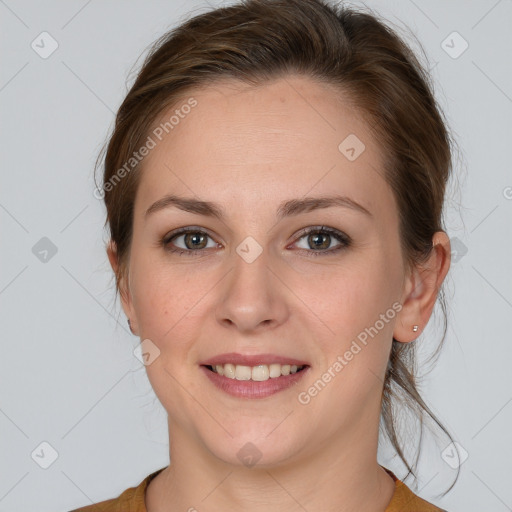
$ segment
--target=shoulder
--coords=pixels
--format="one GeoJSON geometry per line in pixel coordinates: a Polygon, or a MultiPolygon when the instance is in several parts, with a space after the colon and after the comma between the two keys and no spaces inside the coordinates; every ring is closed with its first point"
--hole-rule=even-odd
{"type": "Polygon", "coordinates": [[[161,468],[144,478],[137,486],[131,487],[122,492],[118,497],[106,500],[98,503],[75,509],[69,512],[125,512],[126,510],[130,510],[130,512],[146,512],[145,501],[145,495],[146,489],[150,481],[165,468],[161,468]]]}
{"type": "Polygon", "coordinates": [[[406,484],[399,480],[396,483],[395,493],[390,504],[385,512],[447,512],[447,511],[436,506],[413,493],[406,484]]]}
{"type": "Polygon", "coordinates": [[[395,482],[395,491],[390,502],[384,512],[447,512],[447,511],[438,507],[416,495],[407,485],[396,477],[391,471],[386,468],[384,468],[392,477],[395,482]]]}

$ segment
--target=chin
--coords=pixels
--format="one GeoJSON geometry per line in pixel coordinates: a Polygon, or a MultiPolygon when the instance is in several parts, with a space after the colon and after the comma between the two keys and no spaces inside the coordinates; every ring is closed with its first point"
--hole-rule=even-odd
{"type": "Polygon", "coordinates": [[[211,440],[212,445],[208,442],[204,443],[210,446],[210,450],[214,456],[227,464],[241,467],[252,468],[269,469],[281,465],[290,459],[296,452],[293,441],[285,431],[279,435],[277,431],[266,437],[260,433],[265,432],[272,432],[272,429],[260,429],[258,434],[253,436],[247,434],[247,433],[234,436],[233,438],[226,434],[222,443],[213,445],[216,440],[211,440]]]}

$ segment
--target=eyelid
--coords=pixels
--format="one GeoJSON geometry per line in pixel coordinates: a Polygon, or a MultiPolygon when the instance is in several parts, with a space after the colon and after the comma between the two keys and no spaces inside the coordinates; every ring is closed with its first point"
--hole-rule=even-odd
{"type": "Polygon", "coordinates": [[[302,238],[302,237],[311,233],[320,232],[326,232],[326,233],[340,238],[347,243],[351,243],[351,238],[340,230],[323,225],[316,226],[310,226],[302,229],[297,233],[294,236],[298,238],[302,238]]]}
{"type": "Polygon", "coordinates": [[[195,232],[203,233],[207,235],[215,241],[215,238],[210,232],[207,228],[202,227],[198,226],[187,226],[178,228],[167,233],[162,239],[162,243],[169,243],[172,238],[185,234],[190,233],[188,232],[197,233],[195,232]]]}
{"type": "Polygon", "coordinates": [[[184,249],[180,247],[171,247],[171,240],[185,235],[189,233],[202,233],[212,240],[217,244],[219,244],[214,236],[205,228],[197,226],[185,226],[171,231],[165,235],[160,239],[159,244],[165,251],[179,256],[184,255],[191,257],[200,257],[209,251],[206,249],[214,249],[210,247],[196,250],[184,249]]]}
{"type": "Polygon", "coordinates": [[[301,230],[295,235],[296,239],[295,243],[303,237],[313,233],[324,233],[338,240],[339,244],[335,247],[330,249],[317,251],[310,249],[297,249],[300,251],[304,251],[310,255],[314,256],[327,255],[331,255],[336,253],[341,250],[348,248],[353,243],[351,237],[347,235],[343,232],[335,228],[333,228],[323,225],[310,226],[301,230]]]}

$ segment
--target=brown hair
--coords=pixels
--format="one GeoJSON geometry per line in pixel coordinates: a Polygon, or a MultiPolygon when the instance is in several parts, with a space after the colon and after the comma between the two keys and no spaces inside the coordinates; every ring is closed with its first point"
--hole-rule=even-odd
{"type": "MultiPolygon", "coordinates": [[[[207,86],[217,80],[230,78],[255,85],[294,73],[309,77],[345,93],[367,119],[385,158],[385,176],[393,191],[398,205],[402,251],[408,268],[425,262],[432,250],[432,238],[435,232],[443,230],[442,214],[445,189],[451,169],[451,138],[433,94],[430,78],[409,47],[375,15],[339,5],[329,5],[326,0],[247,0],[195,16],[165,34],[153,44],[134,83],[119,109],[106,151],[103,188],[110,235],[118,256],[117,291],[126,271],[132,234],[133,210],[141,166],[136,164],[116,181],[120,170],[145,141],[155,120],[193,88],[207,86]]],[[[425,413],[432,418],[448,437],[453,439],[419,395],[416,383],[415,343],[399,343],[394,338],[384,384],[381,417],[385,432],[410,474],[416,474],[405,458],[397,433],[398,415],[394,408],[394,398],[406,405],[420,419],[422,432],[425,413]]],[[[444,332],[438,351],[443,344],[447,328],[445,297],[441,288],[439,298],[444,316],[444,332]]]]}

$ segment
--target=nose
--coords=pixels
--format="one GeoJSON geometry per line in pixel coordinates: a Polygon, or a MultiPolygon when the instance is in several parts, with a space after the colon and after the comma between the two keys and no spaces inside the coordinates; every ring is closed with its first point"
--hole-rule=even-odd
{"type": "Polygon", "coordinates": [[[273,329],[285,322],[289,314],[287,291],[286,287],[269,265],[265,249],[254,261],[246,260],[237,253],[233,253],[232,264],[232,269],[222,282],[222,287],[219,296],[219,304],[216,310],[217,320],[226,327],[234,328],[241,332],[247,333],[259,331],[266,329],[273,329]]]}

